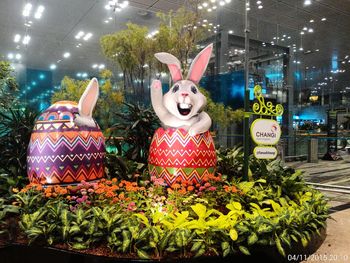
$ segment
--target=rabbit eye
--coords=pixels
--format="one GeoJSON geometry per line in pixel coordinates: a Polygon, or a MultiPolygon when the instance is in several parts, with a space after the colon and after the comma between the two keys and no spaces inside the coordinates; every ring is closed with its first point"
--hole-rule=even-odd
{"type": "Polygon", "coordinates": [[[191,89],[192,93],[196,94],[198,91],[196,87],[195,86],[191,86],[191,89]]]}
{"type": "Polygon", "coordinates": [[[179,89],[179,85],[175,85],[173,88],[172,92],[174,93],[178,91],[179,89]]]}

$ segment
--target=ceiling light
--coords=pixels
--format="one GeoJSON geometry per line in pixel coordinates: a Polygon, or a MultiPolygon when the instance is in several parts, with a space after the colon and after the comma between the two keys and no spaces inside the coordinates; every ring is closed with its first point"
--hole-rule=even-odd
{"type": "Polygon", "coordinates": [[[220,6],[224,6],[225,4],[225,2],[224,1],[220,1],[219,4],[220,6]]]}
{"type": "Polygon", "coordinates": [[[260,5],[259,4],[258,9],[262,9],[263,7],[264,6],[260,5]]]}
{"type": "Polygon", "coordinates": [[[54,70],[58,67],[54,64],[51,64],[50,67],[51,70],[54,70]]]}
{"type": "Polygon", "coordinates": [[[314,50],[317,52],[319,52],[319,49],[314,50]]]}
{"type": "Polygon", "coordinates": [[[14,38],[14,42],[17,43],[20,41],[21,37],[21,35],[17,34],[16,34],[14,38]]]}
{"type": "Polygon", "coordinates": [[[308,31],[309,33],[313,33],[315,31],[311,28],[309,28],[308,31]]]}
{"type": "Polygon", "coordinates": [[[87,41],[88,40],[92,37],[92,33],[87,33],[83,38],[83,40],[87,41]]]}
{"type": "Polygon", "coordinates": [[[303,51],[304,50],[302,46],[301,48],[300,46],[299,51],[303,51]]]}
{"type": "Polygon", "coordinates": [[[15,56],[11,53],[9,53],[7,57],[9,58],[7,59],[13,59],[14,57],[15,56]]]}
{"type": "Polygon", "coordinates": [[[105,24],[109,23],[109,20],[105,20],[104,23],[107,23],[105,24]]]}
{"type": "Polygon", "coordinates": [[[63,55],[64,58],[69,58],[71,54],[69,52],[65,52],[63,55]]]}
{"type": "Polygon", "coordinates": [[[308,22],[313,23],[315,21],[312,19],[308,22]]]}
{"type": "Polygon", "coordinates": [[[198,9],[202,10],[200,9],[202,9],[204,8],[200,5],[199,4],[198,9]]]}
{"type": "Polygon", "coordinates": [[[302,35],[306,34],[302,31],[299,33],[302,35]]]}
{"type": "Polygon", "coordinates": [[[231,3],[231,0],[225,0],[226,3],[231,3]]]}
{"type": "Polygon", "coordinates": [[[304,0],[304,6],[308,6],[312,4],[311,0],[304,0]]]}
{"type": "Polygon", "coordinates": [[[303,27],[303,30],[306,31],[309,29],[307,27],[303,27]]]}
{"type": "Polygon", "coordinates": [[[103,64],[101,64],[97,67],[100,69],[104,69],[105,67],[105,65],[103,64]]]}
{"type": "Polygon", "coordinates": [[[20,55],[22,54],[16,54],[15,57],[17,60],[20,60],[22,56],[20,55]]]}
{"type": "Polygon", "coordinates": [[[79,39],[85,34],[84,31],[79,31],[75,36],[76,39],[79,39]]]}
{"type": "Polygon", "coordinates": [[[88,77],[88,74],[87,73],[83,73],[80,75],[84,78],[88,77]]]}
{"type": "Polygon", "coordinates": [[[320,20],[322,21],[326,21],[327,19],[325,17],[320,20]]]}
{"type": "Polygon", "coordinates": [[[229,34],[233,34],[235,32],[233,30],[229,30],[228,32],[229,34]]]}
{"type": "Polygon", "coordinates": [[[40,19],[42,16],[42,14],[45,8],[44,6],[40,5],[37,9],[35,14],[34,17],[36,19],[40,19]]]}
{"type": "Polygon", "coordinates": [[[77,73],[76,75],[77,77],[81,77],[82,74],[81,73],[77,73]]]}
{"type": "Polygon", "coordinates": [[[209,4],[205,2],[201,5],[203,5],[203,7],[207,7],[208,5],[209,4]]]}
{"type": "Polygon", "coordinates": [[[93,68],[97,68],[99,66],[97,64],[93,64],[92,67],[93,68]]]}
{"type": "Polygon", "coordinates": [[[31,3],[27,3],[24,7],[22,14],[24,17],[28,17],[30,15],[32,7],[32,4],[31,3]]]}
{"type": "Polygon", "coordinates": [[[30,41],[31,37],[28,35],[27,35],[25,36],[24,37],[22,42],[24,45],[28,45],[28,44],[30,41]]]}
{"type": "Polygon", "coordinates": [[[257,1],[256,4],[259,5],[263,2],[260,1],[257,1]]]}

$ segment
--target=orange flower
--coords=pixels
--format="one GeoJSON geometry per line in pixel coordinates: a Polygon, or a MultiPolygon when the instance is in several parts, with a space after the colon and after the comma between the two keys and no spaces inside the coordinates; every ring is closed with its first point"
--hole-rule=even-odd
{"type": "Polygon", "coordinates": [[[181,184],[175,183],[171,185],[171,188],[174,189],[178,189],[182,186],[179,185],[181,184]]]}
{"type": "Polygon", "coordinates": [[[189,191],[193,191],[194,189],[194,187],[192,186],[188,186],[187,189],[189,191]]]}

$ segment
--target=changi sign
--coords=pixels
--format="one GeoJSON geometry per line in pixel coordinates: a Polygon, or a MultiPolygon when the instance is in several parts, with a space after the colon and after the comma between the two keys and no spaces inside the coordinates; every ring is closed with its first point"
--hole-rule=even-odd
{"type": "Polygon", "coordinates": [[[255,147],[253,152],[255,157],[258,159],[275,159],[277,155],[277,150],[275,147],[269,146],[259,146],[255,147]]]}
{"type": "Polygon", "coordinates": [[[279,125],[277,121],[270,119],[257,119],[252,123],[250,131],[251,132],[251,136],[254,142],[258,145],[273,145],[277,144],[280,138],[281,134],[281,130],[279,125]]]}
{"type": "Polygon", "coordinates": [[[260,116],[260,118],[255,120],[252,124],[250,128],[250,133],[253,140],[256,145],[253,152],[255,157],[259,159],[272,159],[276,158],[277,154],[277,149],[271,145],[277,145],[281,135],[281,129],[277,121],[268,118],[282,116],[284,110],[282,105],[280,104],[275,105],[271,102],[265,103],[265,99],[263,95],[261,86],[257,85],[254,88],[254,94],[257,101],[253,104],[252,111],[254,115],[260,116]],[[266,116],[266,119],[262,118],[262,116],[266,116]]]}

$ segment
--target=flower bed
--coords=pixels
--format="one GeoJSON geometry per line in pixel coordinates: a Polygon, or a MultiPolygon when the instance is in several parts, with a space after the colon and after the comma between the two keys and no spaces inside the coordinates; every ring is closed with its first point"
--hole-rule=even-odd
{"type": "MultiPolygon", "coordinates": [[[[320,192],[312,189],[303,182],[301,172],[282,167],[278,162],[268,163],[263,161],[251,160],[251,177],[248,182],[218,174],[204,178],[201,184],[178,182],[167,188],[162,179],[141,180],[137,173],[134,182],[114,179],[65,187],[51,186],[44,188],[40,185],[30,184],[13,195],[13,206],[21,208],[18,217],[18,243],[69,249],[119,258],[160,260],[165,259],[180,259],[198,257],[225,257],[229,255],[248,255],[256,252],[259,247],[276,249],[284,257],[298,242],[306,247],[314,234],[324,227],[328,214],[327,202],[320,192]]],[[[219,157],[219,170],[223,170],[225,165],[219,157]]]]}

